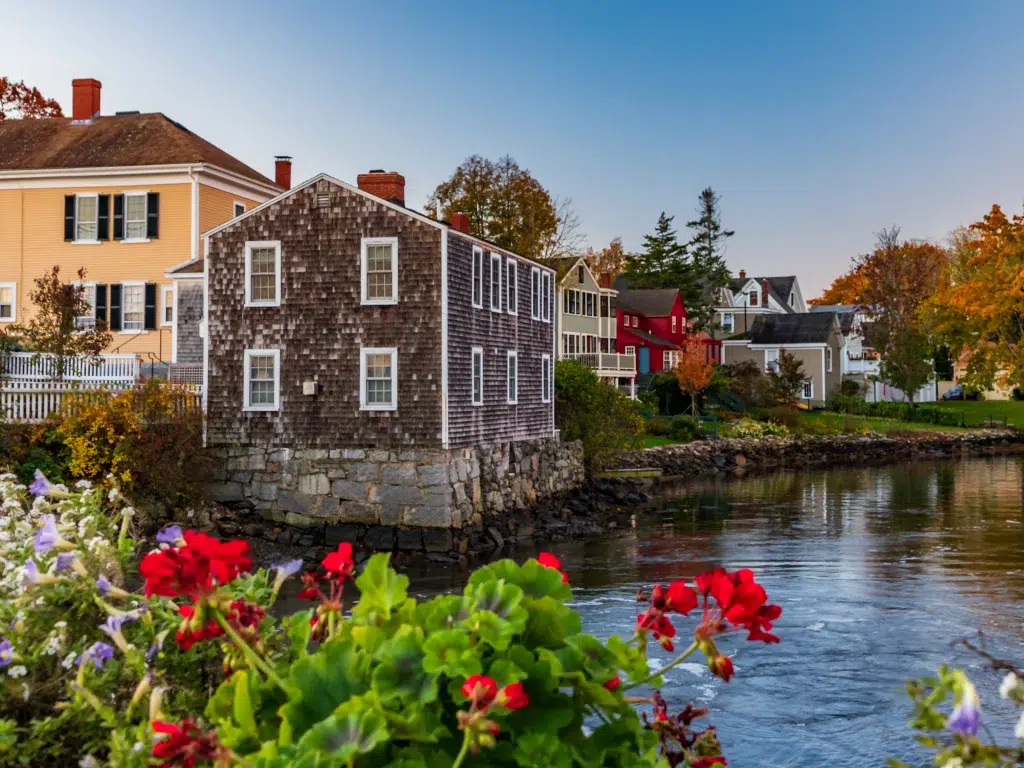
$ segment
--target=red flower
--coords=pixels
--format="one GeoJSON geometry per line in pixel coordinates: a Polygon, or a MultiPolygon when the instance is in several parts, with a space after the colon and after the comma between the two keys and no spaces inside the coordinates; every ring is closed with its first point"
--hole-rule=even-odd
{"type": "Polygon", "coordinates": [[[709,664],[711,670],[714,675],[720,677],[727,683],[733,675],[734,669],[732,661],[730,657],[725,655],[720,654],[710,659],[709,664]]]}
{"type": "Polygon", "coordinates": [[[251,562],[248,556],[249,544],[241,540],[222,542],[205,534],[187,530],[183,535],[186,543],[182,546],[151,552],[141,560],[138,571],[146,580],[145,589],[147,597],[155,594],[168,597],[188,596],[195,600],[209,593],[219,585],[230,583],[241,573],[250,570],[251,562]]]}
{"type": "Polygon", "coordinates": [[[322,596],[318,584],[326,578],[313,571],[305,571],[301,577],[301,582],[304,588],[296,595],[300,599],[319,600],[322,596]]]}
{"type": "Polygon", "coordinates": [[[674,645],[671,639],[676,633],[675,627],[667,617],[657,609],[653,608],[637,617],[637,631],[652,631],[655,640],[659,642],[666,651],[674,651],[674,645]]]}
{"type": "Polygon", "coordinates": [[[529,702],[528,696],[523,689],[523,685],[519,682],[507,684],[497,693],[496,703],[508,710],[516,710],[521,709],[527,706],[529,702]]]}
{"type": "Polygon", "coordinates": [[[482,675],[473,675],[466,679],[461,689],[461,693],[477,705],[488,705],[493,701],[497,693],[497,685],[493,678],[482,675]]]}
{"type": "Polygon", "coordinates": [[[254,603],[249,603],[243,600],[236,600],[231,603],[227,619],[232,626],[243,629],[248,629],[257,628],[266,615],[266,613],[262,606],[254,603]]]}
{"type": "Polygon", "coordinates": [[[619,687],[621,681],[619,676],[617,673],[615,676],[605,682],[603,686],[606,690],[612,691],[619,687]]]}
{"type": "Polygon", "coordinates": [[[206,762],[216,759],[221,751],[214,732],[206,732],[199,728],[193,719],[185,718],[178,724],[155,721],[151,724],[154,731],[167,737],[155,741],[151,754],[166,765],[181,766],[185,768],[192,768],[200,761],[206,762]]]}
{"type": "Polygon", "coordinates": [[[748,639],[769,642],[778,642],[778,637],[769,633],[773,622],[781,615],[782,609],[776,605],[767,604],[767,595],[763,587],[755,581],[753,572],[748,569],[741,569],[731,574],[720,568],[699,575],[696,579],[697,585],[705,600],[705,615],[701,630],[706,635],[712,635],[724,630],[723,620],[749,630],[748,639]],[[717,613],[713,614],[708,610],[707,601],[710,595],[717,604],[717,613]]]}
{"type": "Polygon", "coordinates": [[[341,542],[336,551],[329,554],[323,559],[322,564],[325,569],[331,577],[343,580],[351,576],[355,566],[352,556],[353,545],[348,542],[341,542]]]}
{"type": "Polygon", "coordinates": [[[539,564],[545,567],[551,568],[561,573],[563,582],[568,583],[569,579],[568,574],[561,570],[561,564],[559,559],[553,554],[547,552],[543,552],[538,555],[536,559],[539,564]]]}
{"type": "Polygon", "coordinates": [[[678,580],[670,584],[665,601],[666,610],[670,610],[683,615],[687,614],[698,606],[698,598],[696,592],[691,588],[686,585],[684,581],[678,580]]]}
{"type": "Polygon", "coordinates": [[[690,764],[691,768],[716,768],[716,766],[723,766],[727,768],[727,763],[725,758],[721,756],[716,756],[712,757],[698,757],[690,758],[690,764]]]}

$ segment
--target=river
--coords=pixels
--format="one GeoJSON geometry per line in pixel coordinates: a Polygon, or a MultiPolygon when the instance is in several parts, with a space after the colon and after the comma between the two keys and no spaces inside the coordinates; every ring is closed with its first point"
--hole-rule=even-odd
{"type": "MultiPolygon", "coordinates": [[[[906,679],[933,673],[944,660],[969,667],[982,695],[984,718],[1001,737],[1011,740],[1015,716],[997,699],[998,674],[984,670],[978,658],[951,643],[983,630],[989,651],[1024,661],[1024,457],[1011,457],[914,464],[891,467],[794,473],[678,485],[661,493],[654,510],[636,515],[627,529],[601,539],[550,546],[569,574],[585,630],[601,636],[630,633],[638,610],[633,598],[638,587],[692,576],[713,566],[750,567],[784,611],[776,627],[782,644],[766,647],[733,635],[721,645],[734,656],[736,676],[726,685],[696,662],[671,671],[664,691],[670,702],[694,701],[709,708],[731,766],[738,768],[882,766],[889,755],[920,765],[925,762],[906,725],[912,709],[903,687],[906,679]]],[[[461,587],[466,574],[433,566],[429,571],[411,573],[413,591],[421,595],[461,587]]],[[[502,554],[524,560],[536,550],[520,548],[502,554]]],[[[682,635],[690,622],[676,622],[682,635]]]]}

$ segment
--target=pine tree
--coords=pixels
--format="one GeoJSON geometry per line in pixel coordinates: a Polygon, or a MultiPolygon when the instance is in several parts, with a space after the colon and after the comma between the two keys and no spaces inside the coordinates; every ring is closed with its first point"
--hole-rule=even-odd
{"type": "Polygon", "coordinates": [[[630,281],[630,288],[640,288],[681,287],[688,272],[689,262],[686,246],[678,242],[678,236],[672,225],[673,218],[662,211],[653,233],[644,236],[643,250],[631,258],[626,274],[630,281]]]}
{"type": "Polygon", "coordinates": [[[688,316],[699,329],[707,329],[711,326],[716,298],[731,279],[724,258],[726,241],[736,233],[731,230],[726,230],[721,226],[720,197],[709,186],[700,193],[696,219],[686,224],[694,233],[688,245],[692,260],[691,268],[692,278],[683,288],[688,316]]]}

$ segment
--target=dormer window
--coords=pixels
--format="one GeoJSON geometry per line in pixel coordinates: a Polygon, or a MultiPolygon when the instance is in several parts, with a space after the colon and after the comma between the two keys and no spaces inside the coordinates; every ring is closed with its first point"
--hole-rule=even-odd
{"type": "Polygon", "coordinates": [[[760,293],[756,290],[752,290],[748,292],[748,306],[758,306],[759,304],[760,293]]]}
{"type": "Polygon", "coordinates": [[[795,293],[791,292],[789,296],[789,304],[790,308],[795,307],[795,293]]]}
{"type": "Polygon", "coordinates": [[[582,285],[585,281],[585,269],[583,265],[578,266],[578,282],[582,285]]]}

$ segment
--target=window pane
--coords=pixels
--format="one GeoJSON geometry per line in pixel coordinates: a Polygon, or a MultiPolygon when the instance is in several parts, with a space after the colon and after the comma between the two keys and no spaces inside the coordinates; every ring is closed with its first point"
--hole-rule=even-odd
{"type": "Polygon", "coordinates": [[[144,239],[146,235],[146,197],[142,195],[125,195],[125,239],[144,239]]]}
{"type": "Polygon", "coordinates": [[[393,275],[392,268],[393,248],[389,245],[372,245],[367,247],[367,295],[369,299],[394,299],[392,281],[393,275]]]}
{"type": "Polygon", "coordinates": [[[0,318],[5,319],[13,319],[13,290],[9,287],[0,288],[0,318]]]}
{"type": "Polygon", "coordinates": [[[391,377],[392,369],[392,356],[388,354],[371,354],[366,357],[366,401],[368,405],[393,405],[392,381],[391,377]]]}
{"type": "Polygon", "coordinates": [[[251,263],[250,270],[251,280],[250,295],[252,301],[273,301],[277,300],[276,291],[276,249],[272,247],[252,248],[251,253],[251,263]]]}
{"type": "Polygon", "coordinates": [[[276,384],[274,380],[274,357],[269,355],[254,355],[249,358],[249,368],[250,386],[249,399],[250,405],[273,405],[275,400],[276,384]]]}
{"type": "Polygon", "coordinates": [[[123,330],[144,330],[144,285],[127,285],[122,288],[123,312],[123,319],[122,326],[123,330]]]}
{"type": "Polygon", "coordinates": [[[86,314],[75,317],[75,324],[76,328],[90,328],[95,326],[95,307],[96,291],[95,286],[84,286],[82,295],[89,305],[89,310],[86,314]]]}
{"type": "Polygon", "coordinates": [[[97,197],[77,197],[77,228],[76,239],[85,240],[97,239],[97,197]]]}

